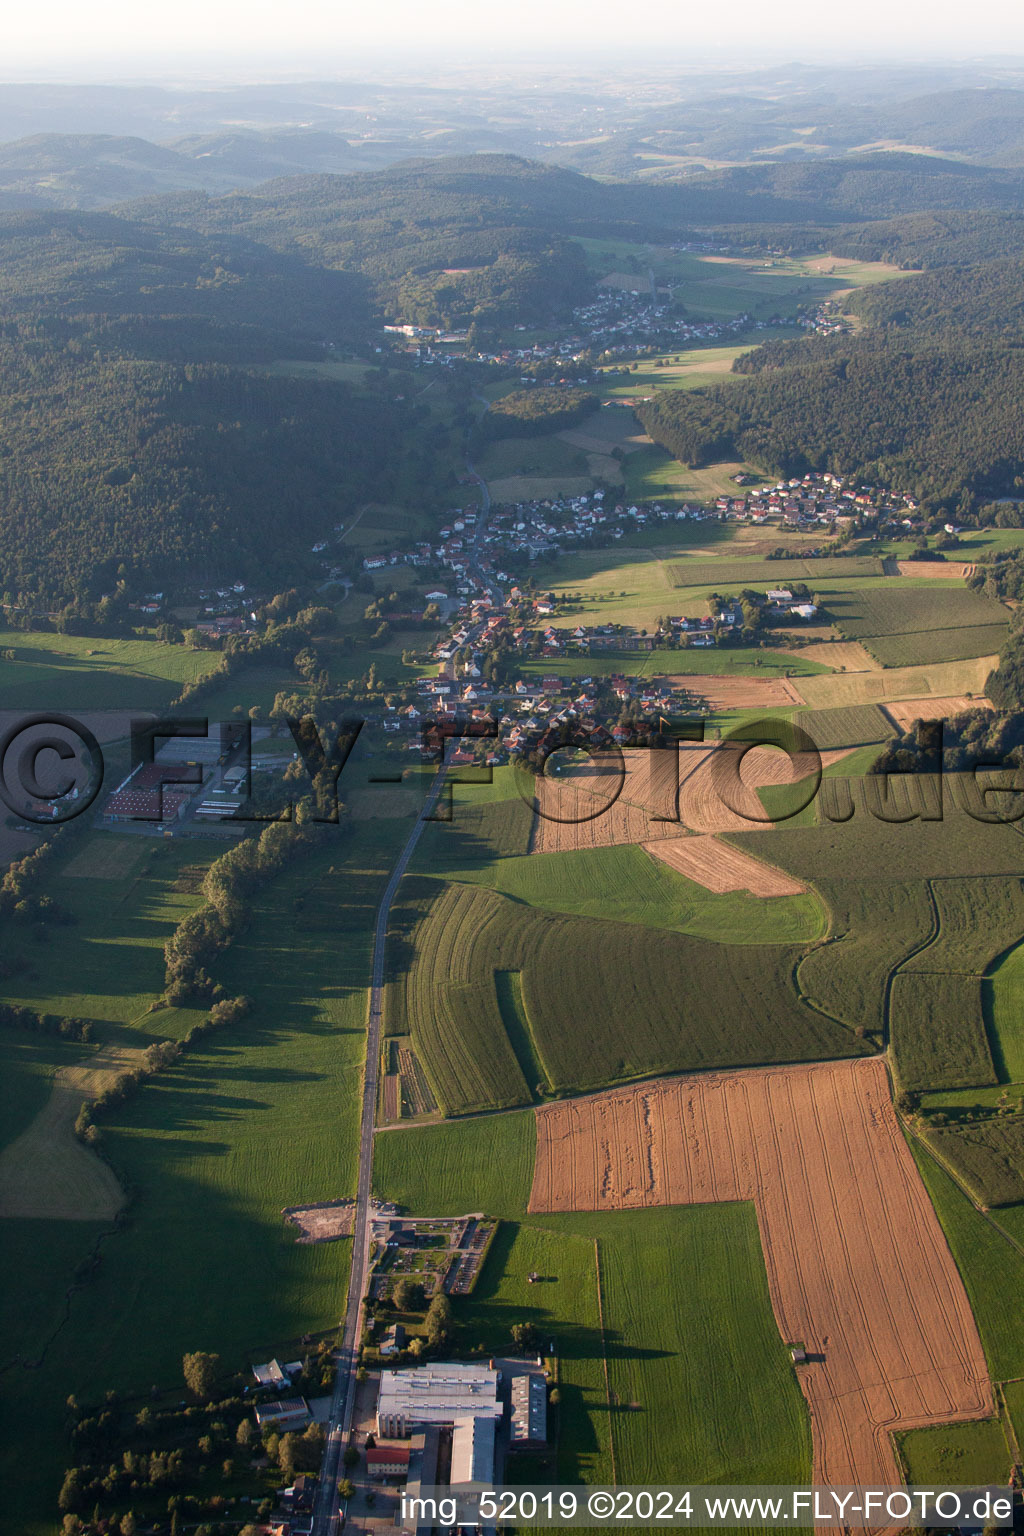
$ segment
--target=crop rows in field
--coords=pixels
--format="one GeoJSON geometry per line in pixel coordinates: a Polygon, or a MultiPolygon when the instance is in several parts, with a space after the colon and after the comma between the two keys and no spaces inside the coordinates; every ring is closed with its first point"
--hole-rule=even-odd
{"type": "Polygon", "coordinates": [[[829,616],[847,638],[854,640],[883,636],[910,634],[939,629],[961,629],[974,626],[983,627],[1008,623],[1008,611],[998,602],[963,588],[947,589],[871,586],[848,592],[829,593],[827,601],[829,616]]]}
{"type": "Polygon", "coordinates": [[[931,935],[934,917],[925,887],[919,882],[842,879],[841,875],[834,879],[819,878],[817,884],[833,915],[829,939],[812,950],[799,964],[797,976],[800,992],[824,1012],[851,1025],[881,1034],[885,1026],[887,986],[892,970],[931,935]]]}
{"type": "MultiPolygon", "coordinates": [[[[784,828],[784,835],[772,835],[771,861],[812,884],[823,878],[838,883],[845,881],[913,881],[920,877],[1020,875],[1022,844],[1019,832],[1012,826],[979,822],[963,811],[964,794],[959,775],[947,774],[943,780],[942,820],[887,821],[869,813],[863,801],[857,800],[855,813],[848,821],[827,826],[784,828]]],[[[763,832],[728,834],[728,839],[762,857],[763,832]]],[[[893,790],[901,776],[893,775],[893,790]]],[[[841,778],[822,781],[842,784],[841,778]]]]}
{"type": "Polygon", "coordinates": [[[993,960],[1024,936],[1024,881],[1019,875],[1004,876],[941,878],[932,880],[932,889],[939,918],[939,931],[934,941],[905,962],[902,971],[957,972],[981,976],[993,960]]]}
{"type": "Polygon", "coordinates": [[[432,880],[430,894],[412,891],[399,920],[405,923],[404,968],[388,982],[385,1019],[388,1033],[410,1033],[438,1102],[447,1113],[529,1100],[530,1092],[503,1024],[494,972],[519,971],[524,1022],[546,1080],[553,1091],[577,1090],[659,1072],[767,1062],[828,1059],[862,1050],[848,1030],[801,1004],[792,986],[791,972],[799,951],[791,946],[728,945],[626,923],[543,913],[476,886],[448,885],[439,895],[432,880]]]}
{"type": "Polygon", "coordinates": [[[1024,1115],[1016,1114],[1008,1117],[995,1117],[974,1123],[949,1126],[932,1126],[922,1133],[926,1144],[934,1150],[939,1159],[953,1170],[978,1203],[984,1207],[1013,1205],[1024,1201],[1024,1115]]]}
{"type": "Polygon", "coordinates": [[[688,560],[672,563],[665,568],[669,585],[677,588],[697,586],[712,590],[731,585],[744,584],[756,587],[763,583],[772,588],[784,588],[788,582],[812,582],[845,577],[883,577],[882,561],[874,557],[852,556],[848,558],[835,558],[775,560],[740,559],[688,560]]]}
{"type": "Polygon", "coordinates": [[[894,977],[891,998],[891,1038],[896,1070],[902,1087],[914,1091],[966,1088],[993,1084],[997,1081],[983,1018],[980,978],[961,974],[900,973],[894,977]]]}
{"type": "Polygon", "coordinates": [[[973,625],[961,629],[949,628],[871,637],[865,637],[863,643],[869,648],[883,668],[898,668],[986,657],[999,650],[1005,640],[1007,625],[997,624],[973,625]]]}
{"type": "Polygon", "coordinates": [[[894,734],[892,725],[878,705],[867,703],[853,706],[802,711],[794,717],[795,724],[806,732],[819,750],[835,749],[885,741],[894,734]]]}

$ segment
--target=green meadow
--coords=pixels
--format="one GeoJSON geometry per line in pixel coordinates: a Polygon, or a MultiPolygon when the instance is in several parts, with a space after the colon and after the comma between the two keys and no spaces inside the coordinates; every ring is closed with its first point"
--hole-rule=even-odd
{"type": "MultiPolygon", "coordinates": [[[[16,1322],[30,1311],[39,1321],[30,1337],[46,1357],[38,1370],[16,1370],[7,1378],[25,1406],[16,1433],[7,1434],[2,1452],[9,1516],[26,1536],[53,1533],[57,1487],[70,1453],[62,1435],[63,1402],[70,1390],[90,1404],[110,1388],[130,1397],[180,1387],[181,1354],[194,1348],[217,1350],[228,1369],[295,1346],[303,1333],[332,1329],[343,1313],[348,1269],[348,1242],[300,1246],[280,1215],[283,1206],[344,1196],[354,1189],[373,914],[408,825],[402,820],[366,823],[347,836],[340,832],[255,897],[251,922],[243,938],[216,963],[216,975],[230,991],[252,995],[255,1010],[243,1021],[210,1036],[103,1122],[103,1149],[133,1195],[128,1222],[102,1239],[100,1266],[72,1297],[65,1325],[57,1330],[73,1271],[103,1231],[81,1224],[5,1222],[5,1314],[16,1322]],[[38,1264],[41,1237],[51,1262],[38,1264]]],[[[102,965],[94,967],[93,989],[83,994],[111,1039],[143,1043],[166,1032],[167,1012],[147,1015],[144,1032],[130,1026],[140,987],[163,981],[158,942],[142,930],[120,946],[118,964],[106,964],[109,995],[100,995],[102,965]],[[118,991],[119,973],[128,968],[130,993],[118,991]]],[[[78,944],[109,942],[104,917],[96,914],[94,936],[85,915],[74,932],[78,944]]],[[[4,1360],[15,1352],[16,1331],[7,1331],[4,1360]]]]}
{"type": "Polygon", "coordinates": [[[181,692],[183,686],[204,677],[219,662],[219,654],[143,639],[108,639],[19,630],[0,630],[0,651],[14,651],[13,660],[0,659],[0,696],[5,707],[32,710],[153,710],[165,707],[181,692]]]}

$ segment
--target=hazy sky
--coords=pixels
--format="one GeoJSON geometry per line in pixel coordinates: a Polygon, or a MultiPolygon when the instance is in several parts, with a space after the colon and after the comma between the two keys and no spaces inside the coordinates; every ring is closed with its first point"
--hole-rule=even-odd
{"type": "Polygon", "coordinates": [[[705,0],[647,0],[635,7],[605,0],[441,0],[358,0],[163,0],[48,0],[47,5],[17,4],[6,8],[0,76],[10,77],[34,69],[39,74],[63,74],[78,62],[92,74],[102,61],[145,64],[154,72],[177,69],[190,58],[198,69],[205,57],[276,60],[282,69],[302,68],[318,72],[343,65],[347,52],[455,48],[460,54],[544,51],[649,50],[653,60],[664,64],[713,49],[750,54],[761,46],[774,57],[832,57],[848,48],[852,56],[947,57],[1024,53],[1024,4],[1015,0],[859,0],[855,6],[828,0],[730,0],[717,6],[705,0]]]}

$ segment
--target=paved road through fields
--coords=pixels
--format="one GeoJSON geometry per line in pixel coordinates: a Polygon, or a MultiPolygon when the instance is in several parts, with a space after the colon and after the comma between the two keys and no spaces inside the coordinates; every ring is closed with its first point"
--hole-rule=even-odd
{"type": "Polygon", "coordinates": [[[361,1305],[366,1286],[369,1242],[373,1139],[379,1070],[386,934],[393,900],[423,830],[436,805],[446,775],[443,765],[439,770],[389,880],[378,909],[375,931],[360,1130],[358,1174],[347,1303],[327,1432],[327,1440],[312,1524],[313,1536],[333,1536],[340,1528],[337,1487],[342,1470],[342,1457],[350,1429],[355,1393],[361,1305]]]}

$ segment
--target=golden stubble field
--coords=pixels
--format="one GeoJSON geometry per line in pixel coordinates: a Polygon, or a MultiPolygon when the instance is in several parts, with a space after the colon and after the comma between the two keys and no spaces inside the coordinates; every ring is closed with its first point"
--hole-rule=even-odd
{"type": "Polygon", "coordinates": [[[894,1430],[991,1416],[995,1410],[984,1354],[963,1283],[892,1108],[884,1061],[876,1058],[706,1074],[658,1080],[537,1108],[537,1157],[529,1207],[532,1212],[621,1210],[652,1206],[751,1200],[756,1205],[773,1309],[782,1340],[804,1348],[809,1358],[796,1369],[811,1414],[814,1483],[898,1485],[900,1480],[890,1438],[894,1430]]]}

